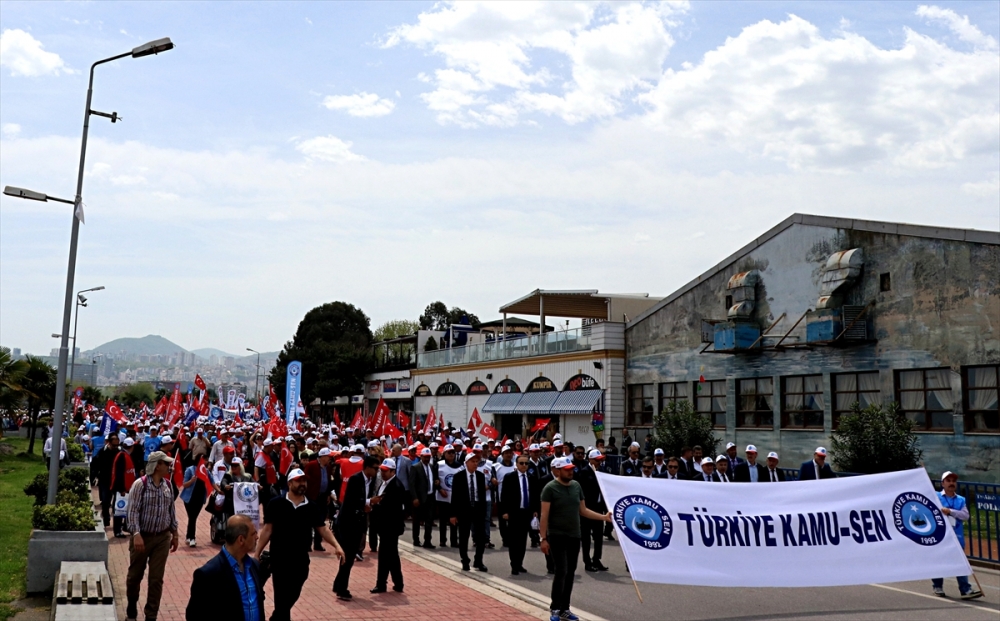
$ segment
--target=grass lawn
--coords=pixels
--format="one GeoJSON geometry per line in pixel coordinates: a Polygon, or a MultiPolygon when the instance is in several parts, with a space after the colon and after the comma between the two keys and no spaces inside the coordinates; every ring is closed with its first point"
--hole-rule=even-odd
{"type": "Polygon", "coordinates": [[[16,611],[9,603],[25,595],[25,574],[28,540],[30,535],[33,498],[23,494],[23,487],[38,474],[46,471],[41,454],[41,447],[36,439],[36,456],[16,456],[27,449],[28,439],[7,438],[0,441],[15,447],[15,455],[0,455],[0,621],[8,620],[16,611]]]}

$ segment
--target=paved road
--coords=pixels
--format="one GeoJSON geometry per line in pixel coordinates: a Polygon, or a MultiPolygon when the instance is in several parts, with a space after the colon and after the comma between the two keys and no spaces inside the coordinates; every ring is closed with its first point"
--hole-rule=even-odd
{"type": "MultiPolygon", "coordinates": [[[[1000,574],[983,570],[978,573],[986,597],[968,602],[957,599],[958,589],[954,580],[945,580],[945,590],[952,597],[944,599],[933,596],[929,581],[843,587],[809,588],[721,588],[680,586],[639,583],[644,603],[639,602],[617,542],[605,542],[604,563],[610,568],[609,572],[585,573],[580,560],[573,596],[574,607],[609,620],[644,620],[648,619],[689,621],[723,619],[808,619],[820,617],[825,619],[868,620],[921,619],[946,621],[963,620],[985,620],[1000,621],[1000,574]]],[[[530,575],[510,576],[506,550],[487,550],[485,561],[492,577],[528,590],[547,603],[551,582],[545,571],[544,556],[537,550],[529,550],[525,563],[530,575]]],[[[432,560],[445,558],[449,565],[458,560],[458,550],[449,548],[439,548],[433,551],[417,550],[418,554],[432,560]]],[[[493,542],[499,545],[499,534],[493,528],[493,542]]],[[[401,540],[401,546],[411,538],[408,531],[401,540]]]]}

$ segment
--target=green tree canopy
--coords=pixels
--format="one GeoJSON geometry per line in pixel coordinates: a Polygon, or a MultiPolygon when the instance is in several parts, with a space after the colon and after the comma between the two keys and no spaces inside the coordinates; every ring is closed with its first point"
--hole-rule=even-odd
{"type": "Polygon", "coordinates": [[[481,324],[481,322],[477,316],[458,307],[453,307],[449,310],[445,304],[439,300],[430,304],[426,307],[424,312],[419,318],[419,325],[421,329],[432,330],[445,330],[451,324],[460,324],[463,317],[467,317],[469,323],[474,329],[478,329],[481,324]]]}
{"type": "Polygon", "coordinates": [[[57,379],[57,369],[39,357],[31,355],[26,355],[24,360],[27,365],[21,384],[24,396],[27,400],[28,414],[32,425],[30,435],[28,453],[33,453],[34,443],[36,435],[35,424],[38,420],[40,411],[43,407],[52,407],[57,379]]]}
{"type": "MultiPolygon", "coordinates": [[[[378,327],[374,332],[373,339],[376,343],[414,334],[421,328],[418,322],[402,319],[404,320],[390,320],[378,327]]],[[[374,353],[376,361],[380,364],[404,364],[410,362],[415,350],[414,344],[408,343],[398,343],[380,347],[376,347],[374,353]]]]}
{"type": "Polygon", "coordinates": [[[701,446],[705,456],[715,455],[715,449],[720,440],[714,434],[712,421],[699,413],[694,412],[692,404],[688,401],[672,401],[659,413],[654,416],[653,443],[654,448],[662,448],[667,456],[680,457],[682,447],[701,446]]]}
{"type": "Polygon", "coordinates": [[[114,397],[119,406],[137,407],[143,402],[151,408],[155,407],[156,393],[151,383],[146,382],[120,386],[115,389],[114,397]]]}
{"type": "Polygon", "coordinates": [[[317,397],[326,400],[339,396],[353,395],[362,389],[364,376],[372,366],[372,333],[370,327],[370,320],[363,311],[348,303],[338,301],[321,305],[309,311],[300,323],[292,340],[286,343],[278,358],[275,366],[268,378],[279,398],[284,400],[285,393],[287,365],[296,359],[302,363],[302,400],[305,405],[317,397]]]}
{"type": "Polygon", "coordinates": [[[833,460],[839,471],[868,474],[897,471],[919,467],[922,456],[918,438],[913,431],[913,423],[898,413],[898,403],[892,403],[885,407],[877,403],[861,410],[856,402],[852,412],[841,416],[838,427],[832,434],[833,460]]]}
{"type": "Polygon", "coordinates": [[[0,410],[6,413],[11,413],[24,401],[22,382],[28,366],[24,360],[14,360],[10,348],[3,346],[0,350],[0,410]]]}

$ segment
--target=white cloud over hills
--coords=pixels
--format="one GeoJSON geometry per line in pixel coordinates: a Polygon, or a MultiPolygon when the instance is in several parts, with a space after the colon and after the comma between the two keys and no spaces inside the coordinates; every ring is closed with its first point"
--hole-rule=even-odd
{"type": "Polygon", "coordinates": [[[58,54],[44,50],[42,44],[29,33],[19,29],[6,29],[0,35],[0,67],[6,68],[12,76],[36,77],[47,75],[56,75],[76,72],[69,68],[58,54]]]}

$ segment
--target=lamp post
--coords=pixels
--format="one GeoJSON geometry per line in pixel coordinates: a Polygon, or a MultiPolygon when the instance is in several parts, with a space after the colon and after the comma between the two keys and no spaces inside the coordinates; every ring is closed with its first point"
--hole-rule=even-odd
{"type": "MultiPolygon", "coordinates": [[[[114,124],[119,118],[116,112],[106,113],[91,109],[94,74],[95,68],[99,65],[129,56],[136,58],[152,55],[173,49],[174,45],[169,38],[162,38],[137,47],[128,52],[97,61],[91,65],[86,101],[76,193],[73,201],[57,199],[41,193],[15,188],[5,188],[4,193],[22,198],[44,201],[51,200],[75,205],[72,224],[62,327],[55,400],[53,411],[53,435],[57,438],[61,438],[66,389],[69,330],[72,311],[76,260],[79,230],[79,225],[83,217],[82,191],[90,115],[94,115],[109,118],[114,124]]],[[[55,504],[59,472],[59,451],[53,451],[50,459],[47,504],[55,504]]]]}
{"type": "Polygon", "coordinates": [[[104,290],[105,286],[100,286],[88,289],[77,292],[77,299],[74,318],[73,341],[73,346],[71,360],[69,367],[70,373],[69,383],[71,387],[74,381],[75,365],[75,359],[77,336],[77,328],[80,306],[87,307],[87,298],[81,294],[88,292],[104,290]]]}
{"type": "Polygon", "coordinates": [[[257,351],[250,348],[246,348],[246,350],[257,354],[256,374],[255,383],[255,392],[256,404],[259,411],[260,405],[260,388],[259,384],[260,376],[260,352],[257,351]]]}

